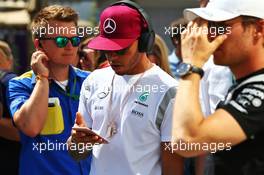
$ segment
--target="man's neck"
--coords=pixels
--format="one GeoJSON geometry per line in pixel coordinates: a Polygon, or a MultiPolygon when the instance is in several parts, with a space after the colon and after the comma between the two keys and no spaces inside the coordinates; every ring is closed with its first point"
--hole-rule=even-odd
{"type": "Polygon", "coordinates": [[[68,80],[69,70],[69,66],[61,65],[57,65],[55,66],[50,64],[50,68],[49,71],[50,71],[49,73],[51,78],[58,81],[63,81],[68,80]]]}
{"type": "Polygon", "coordinates": [[[140,58],[138,63],[137,64],[134,68],[132,72],[127,73],[127,75],[133,75],[142,73],[148,70],[153,67],[153,65],[149,59],[147,58],[146,54],[143,54],[139,56],[142,58],[140,58]]]}
{"type": "Polygon", "coordinates": [[[237,79],[243,78],[244,77],[252,73],[264,68],[264,49],[256,49],[250,54],[249,54],[247,59],[243,59],[246,60],[242,62],[239,64],[235,64],[237,65],[230,66],[231,71],[232,71],[236,78],[237,79]]]}

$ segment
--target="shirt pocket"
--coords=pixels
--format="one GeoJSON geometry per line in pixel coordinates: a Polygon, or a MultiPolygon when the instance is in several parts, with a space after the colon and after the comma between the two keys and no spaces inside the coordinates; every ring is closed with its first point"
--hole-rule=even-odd
{"type": "Polygon", "coordinates": [[[64,129],[64,121],[63,116],[62,109],[60,105],[59,100],[58,98],[49,98],[49,104],[48,111],[48,115],[45,123],[43,129],[42,129],[40,134],[43,135],[53,135],[62,133],[64,129]]]}

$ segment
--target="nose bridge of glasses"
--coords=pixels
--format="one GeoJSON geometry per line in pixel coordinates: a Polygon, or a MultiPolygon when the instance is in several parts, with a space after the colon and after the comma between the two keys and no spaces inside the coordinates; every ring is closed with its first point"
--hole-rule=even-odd
{"type": "Polygon", "coordinates": [[[63,47],[71,48],[69,47],[74,47],[72,41],[69,39],[68,38],[66,45],[63,47]]]}
{"type": "Polygon", "coordinates": [[[73,36],[75,37],[61,37],[61,39],[63,43],[62,45],[64,45],[64,47],[68,46],[68,48],[71,44],[72,47],[76,47],[79,46],[80,42],[80,38],[77,36],[73,36]]]}

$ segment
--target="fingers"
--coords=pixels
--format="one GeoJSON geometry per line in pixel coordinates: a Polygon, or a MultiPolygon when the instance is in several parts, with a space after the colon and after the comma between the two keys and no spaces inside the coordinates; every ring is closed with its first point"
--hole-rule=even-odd
{"type": "Polygon", "coordinates": [[[225,34],[223,35],[217,36],[211,43],[212,50],[215,50],[224,42],[227,37],[227,35],[225,34]]]}
{"type": "Polygon", "coordinates": [[[208,28],[208,21],[207,21],[203,19],[200,20],[200,25],[201,27],[205,27],[208,28]]]}
{"type": "Polygon", "coordinates": [[[192,25],[193,25],[193,21],[191,21],[187,24],[187,28],[181,33],[181,40],[185,39],[188,34],[188,32],[189,32],[192,25]]]}
{"type": "Polygon", "coordinates": [[[76,115],[75,123],[79,126],[83,127],[87,126],[86,125],[85,121],[80,112],[77,112],[76,115]]]}
{"type": "Polygon", "coordinates": [[[79,143],[90,143],[94,144],[96,143],[100,144],[103,143],[103,140],[101,139],[97,136],[90,136],[76,137],[73,136],[74,140],[73,138],[74,142],[79,143]]]}
{"type": "Polygon", "coordinates": [[[49,59],[46,54],[42,51],[37,51],[32,54],[32,58],[30,58],[34,61],[35,60],[44,59],[48,61],[49,59]]]}
{"type": "Polygon", "coordinates": [[[49,74],[48,65],[47,63],[49,59],[45,53],[41,51],[37,51],[33,53],[31,59],[31,64],[32,70],[33,70],[35,74],[37,74],[41,75],[49,77],[48,76],[49,74]]]}
{"type": "Polygon", "coordinates": [[[181,37],[181,51],[182,57],[184,62],[187,62],[195,65],[201,67],[208,59],[213,52],[223,43],[226,38],[226,35],[222,35],[217,37],[212,41],[211,40],[211,32],[208,28],[208,21],[205,20],[201,18],[198,18],[188,23],[187,28],[182,34],[181,37]]]}
{"type": "Polygon", "coordinates": [[[103,143],[103,140],[97,136],[95,135],[89,134],[79,131],[72,130],[72,135],[71,133],[72,139],[72,141],[76,143],[88,143],[95,144],[95,143],[99,144],[103,143]]]}

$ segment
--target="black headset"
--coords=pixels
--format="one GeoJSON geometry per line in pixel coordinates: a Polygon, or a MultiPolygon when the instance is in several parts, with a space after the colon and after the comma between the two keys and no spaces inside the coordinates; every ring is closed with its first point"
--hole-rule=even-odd
{"type": "Polygon", "coordinates": [[[144,9],[134,2],[133,2],[129,0],[123,0],[111,4],[110,6],[123,5],[130,7],[137,10],[139,13],[143,18],[143,19],[147,24],[147,28],[143,30],[139,39],[138,46],[139,53],[140,52],[144,52],[149,53],[152,51],[154,43],[155,37],[155,33],[152,27],[151,21],[149,16],[147,14],[144,9]]]}

